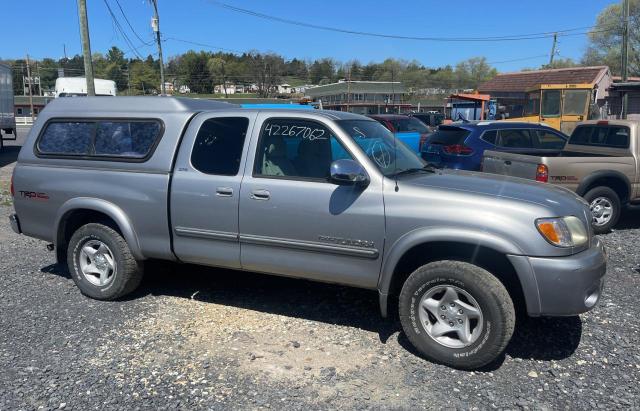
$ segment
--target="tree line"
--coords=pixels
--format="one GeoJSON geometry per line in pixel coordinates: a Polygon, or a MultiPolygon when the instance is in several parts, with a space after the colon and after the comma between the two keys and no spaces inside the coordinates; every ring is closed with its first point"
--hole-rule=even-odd
{"type": "MultiPolygon", "coordinates": [[[[248,52],[241,54],[190,50],[169,59],[165,66],[165,81],[172,83],[177,88],[185,84],[192,93],[213,93],[215,85],[254,85],[258,95],[265,97],[275,95],[275,85],[286,83],[295,86],[311,84],[322,85],[344,79],[378,81],[402,81],[406,88],[417,92],[429,88],[456,89],[471,89],[496,75],[498,71],[489,65],[484,57],[474,57],[452,66],[429,68],[416,61],[408,61],[389,58],[380,63],[373,62],[365,64],[355,60],[344,63],[331,58],[323,58],[310,61],[294,58],[288,60],[275,53],[248,52]]],[[[123,51],[114,46],[106,54],[96,53],[92,56],[95,77],[114,80],[121,94],[152,94],[158,92],[160,83],[159,61],[150,54],[146,59],[126,58],[123,51]]],[[[43,90],[53,89],[55,81],[61,71],[66,76],[82,76],[84,72],[83,56],[77,55],[70,58],[33,60],[29,64],[33,76],[39,76],[43,90]]],[[[13,67],[15,94],[22,94],[23,76],[27,76],[25,59],[3,61],[13,67]]]]}

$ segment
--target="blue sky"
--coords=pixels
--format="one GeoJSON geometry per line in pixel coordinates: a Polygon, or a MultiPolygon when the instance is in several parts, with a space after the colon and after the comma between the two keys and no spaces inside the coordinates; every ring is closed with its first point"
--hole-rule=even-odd
{"type": "MultiPolygon", "coordinates": [[[[332,57],[341,61],[357,59],[364,63],[383,60],[388,57],[416,60],[429,67],[438,67],[476,56],[484,56],[502,72],[538,66],[547,61],[552,42],[550,38],[508,42],[452,43],[374,38],[304,28],[266,20],[221,8],[209,0],[158,0],[165,59],[190,49],[207,49],[171,39],[176,38],[239,51],[255,50],[276,52],[288,58],[312,59],[322,57],[332,57]]],[[[231,5],[291,20],[352,30],[411,36],[468,37],[499,36],[547,32],[594,25],[597,14],[612,0],[463,1],[400,0],[396,1],[348,0],[297,1],[293,0],[221,0],[231,5]]],[[[63,56],[63,44],[69,56],[81,52],[75,0],[32,0],[27,8],[23,2],[5,0],[3,6],[3,31],[5,40],[0,47],[0,58],[22,58],[28,53],[36,58],[63,56]]],[[[113,44],[124,50],[131,49],[116,30],[103,0],[87,0],[92,52],[104,52],[113,44]]],[[[150,22],[152,10],[149,0],[119,0],[133,27],[144,41],[152,41],[150,22]]],[[[560,37],[558,49],[561,57],[580,58],[587,43],[586,35],[560,37]]],[[[116,0],[107,0],[136,48],[142,44],[128,27],[117,6],[116,0]]],[[[139,52],[144,56],[156,51],[153,45],[140,47],[139,52]]]]}

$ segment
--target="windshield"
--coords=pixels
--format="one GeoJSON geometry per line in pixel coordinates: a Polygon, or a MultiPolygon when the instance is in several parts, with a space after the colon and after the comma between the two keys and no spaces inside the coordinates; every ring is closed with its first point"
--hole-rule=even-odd
{"type": "Polygon", "coordinates": [[[425,124],[419,120],[415,118],[411,117],[405,118],[395,118],[389,120],[396,132],[417,132],[423,134],[428,133],[429,131],[425,124]]]}
{"type": "Polygon", "coordinates": [[[342,129],[354,140],[372,161],[385,176],[390,176],[402,171],[412,169],[423,168],[425,164],[410,148],[397,138],[387,129],[376,121],[366,120],[342,120],[337,122],[342,129]]]}

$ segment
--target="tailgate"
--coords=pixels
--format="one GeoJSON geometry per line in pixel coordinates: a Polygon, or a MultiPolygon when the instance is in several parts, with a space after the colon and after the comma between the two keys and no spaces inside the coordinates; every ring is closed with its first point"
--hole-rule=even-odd
{"type": "Polygon", "coordinates": [[[535,180],[536,176],[537,166],[542,163],[542,158],[538,156],[511,153],[486,150],[483,156],[483,162],[482,171],[490,173],[499,174],[535,180]]]}

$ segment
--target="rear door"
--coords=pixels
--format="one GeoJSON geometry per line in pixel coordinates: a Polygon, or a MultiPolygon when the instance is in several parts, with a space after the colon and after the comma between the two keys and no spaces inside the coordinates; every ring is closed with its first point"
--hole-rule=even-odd
{"type": "Polygon", "coordinates": [[[186,262],[225,267],[240,268],[240,251],[238,227],[238,211],[242,172],[246,158],[245,153],[249,135],[255,120],[256,114],[238,111],[237,114],[219,114],[203,113],[194,118],[183,139],[175,165],[170,194],[170,214],[174,238],[173,243],[174,251],[180,260],[186,262]]]}
{"type": "Polygon", "coordinates": [[[444,147],[449,146],[462,145],[470,134],[471,131],[463,128],[451,126],[440,126],[437,131],[429,136],[422,148],[422,157],[428,162],[439,165],[443,165],[443,156],[446,154],[442,151],[444,147]]]}

